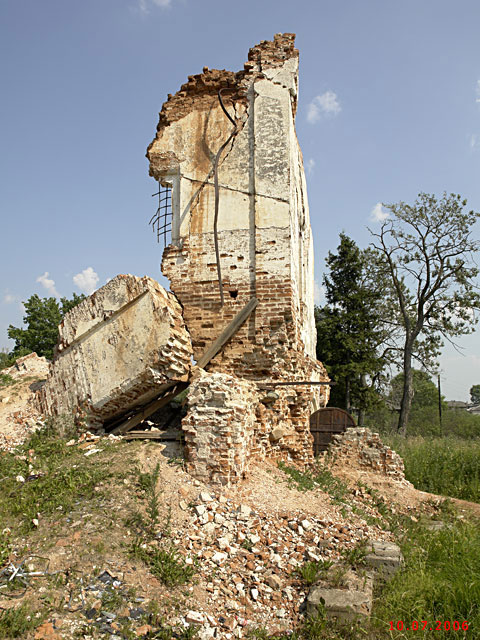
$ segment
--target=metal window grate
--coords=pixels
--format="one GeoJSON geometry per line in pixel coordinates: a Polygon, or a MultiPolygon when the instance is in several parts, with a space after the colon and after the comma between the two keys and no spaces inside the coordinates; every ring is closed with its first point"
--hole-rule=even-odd
{"type": "Polygon", "coordinates": [[[169,240],[171,236],[173,211],[172,208],[172,187],[168,184],[162,185],[159,180],[159,191],[151,196],[158,196],[158,207],[155,213],[150,220],[149,223],[152,227],[153,232],[156,233],[158,243],[160,239],[163,235],[164,247],[168,244],[167,240],[169,240]]]}

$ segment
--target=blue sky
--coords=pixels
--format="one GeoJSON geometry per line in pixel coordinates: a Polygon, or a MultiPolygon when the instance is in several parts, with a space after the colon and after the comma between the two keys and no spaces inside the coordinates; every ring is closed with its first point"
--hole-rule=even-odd
{"type": "MultiPolygon", "coordinates": [[[[380,202],[414,201],[417,192],[457,192],[468,199],[470,207],[480,211],[480,3],[476,0],[300,0],[291,3],[280,0],[81,0],[0,0],[1,148],[0,216],[2,234],[0,296],[0,347],[12,346],[6,335],[8,324],[21,325],[21,302],[34,293],[67,295],[100,286],[117,273],[147,274],[162,281],[159,271],[161,252],[147,223],[154,210],[155,183],[149,178],[145,150],[154,135],[158,113],[168,93],[175,93],[188,75],[201,72],[203,66],[241,70],[250,46],[279,32],[296,32],[300,58],[300,99],[296,126],[308,175],[309,199],[316,254],[316,280],[321,284],[325,255],[336,247],[342,229],[363,247],[370,241],[367,225],[376,225],[371,213],[380,202]]],[[[463,339],[464,357],[448,347],[441,359],[443,389],[448,398],[467,399],[469,386],[480,381],[480,334],[463,339]]]]}

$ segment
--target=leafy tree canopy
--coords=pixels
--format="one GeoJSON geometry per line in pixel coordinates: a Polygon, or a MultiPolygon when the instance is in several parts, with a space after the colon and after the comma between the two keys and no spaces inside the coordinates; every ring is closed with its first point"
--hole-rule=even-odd
{"type": "Polygon", "coordinates": [[[476,384],[471,387],[470,391],[470,395],[472,404],[476,405],[480,404],[480,384],[476,384]]]}
{"type": "Polygon", "coordinates": [[[73,293],[71,299],[63,297],[58,301],[55,297],[41,298],[36,294],[32,295],[24,304],[25,310],[23,321],[25,328],[19,328],[9,325],[8,332],[8,337],[16,341],[11,355],[16,358],[34,351],[39,355],[52,359],[54,350],[58,337],[58,327],[64,315],[83,300],[86,296],[73,293]]]}

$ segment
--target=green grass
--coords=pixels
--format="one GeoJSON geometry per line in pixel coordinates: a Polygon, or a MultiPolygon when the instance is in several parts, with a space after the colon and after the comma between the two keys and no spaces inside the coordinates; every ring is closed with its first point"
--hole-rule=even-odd
{"type": "Polygon", "coordinates": [[[318,463],[314,469],[303,472],[294,467],[288,466],[284,462],[280,461],[277,466],[287,475],[288,485],[296,488],[300,491],[306,491],[318,488],[329,494],[334,502],[342,502],[348,493],[348,486],[334,476],[328,469],[318,463]]]}
{"type": "Polygon", "coordinates": [[[333,561],[323,560],[317,561],[308,561],[293,572],[299,576],[306,585],[312,585],[319,580],[325,578],[329,569],[333,566],[333,561]]]}
{"type": "Polygon", "coordinates": [[[14,384],[15,381],[14,378],[7,374],[1,373],[0,374],[0,388],[8,386],[14,384]]]}
{"type": "Polygon", "coordinates": [[[480,442],[452,437],[438,438],[424,437],[403,438],[396,436],[384,440],[404,459],[406,478],[413,483],[416,488],[425,491],[480,503],[480,442]]]}
{"type": "Polygon", "coordinates": [[[84,452],[76,447],[68,447],[55,429],[51,425],[33,434],[29,440],[14,453],[5,453],[0,456],[0,478],[2,478],[2,490],[0,494],[0,521],[11,527],[18,524],[20,533],[25,533],[34,528],[32,521],[37,515],[46,516],[58,511],[67,514],[79,500],[98,500],[103,494],[97,490],[99,485],[112,475],[103,461],[85,458],[84,452]],[[35,453],[32,461],[33,471],[29,468],[30,461],[29,450],[35,453]],[[23,482],[17,481],[17,476],[21,476],[27,481],[23,482]]]}
{"type": "Polygon", "coordinates": [[[43,613],[37,613],[28,602],[24,602],[19,606],[15,608],[11,607],[0,612],[0,638],[23,638],[28,633],[40,625],[45,617],[43,613]]]}
{"type": "Polygon", "coordinates": [[[196,572],[196,567],[190,564],[187,564],[182,555],[171,545],[164,547],[149,547],[137,543],[132,546],[131,552],[131,556],[142,560],[148,567],[151,573],[167,586],[172,587],[180,586],[190,582],[196,572]]]}
{"type": "Polygon", "coordinates": [[[424,632],[411,630],[395,631],[386,636],[393,639],[426,638],[434,637],[440,640],[456,638],[479,638],[480,620],[480,530],[478,522],[462,521],[444,512],[443,519],[447,519],[447,527],[436,532],[426,529],[423,523],[410,523],[402,540],[402,548],[406,561],[405,568],[386,585],[374,610],[377,628],[389,629],[388,621],[403,621],[405,626],[410,626],[413,621],[428,621],[428,629],[435,626],[435,621],[468,622],[470,631],[437,630],[424,632]]]}

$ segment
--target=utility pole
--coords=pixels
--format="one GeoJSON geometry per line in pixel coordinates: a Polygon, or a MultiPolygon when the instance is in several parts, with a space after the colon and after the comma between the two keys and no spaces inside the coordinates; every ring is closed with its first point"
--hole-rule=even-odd
{"type": "Polygon", "coordinates": [[[438,404],[439,422],[441,428],[442,426],[442,414],[441,393],[441,389],[440,374],[438,374],[437,382],[438,390],[438,404]]]}

